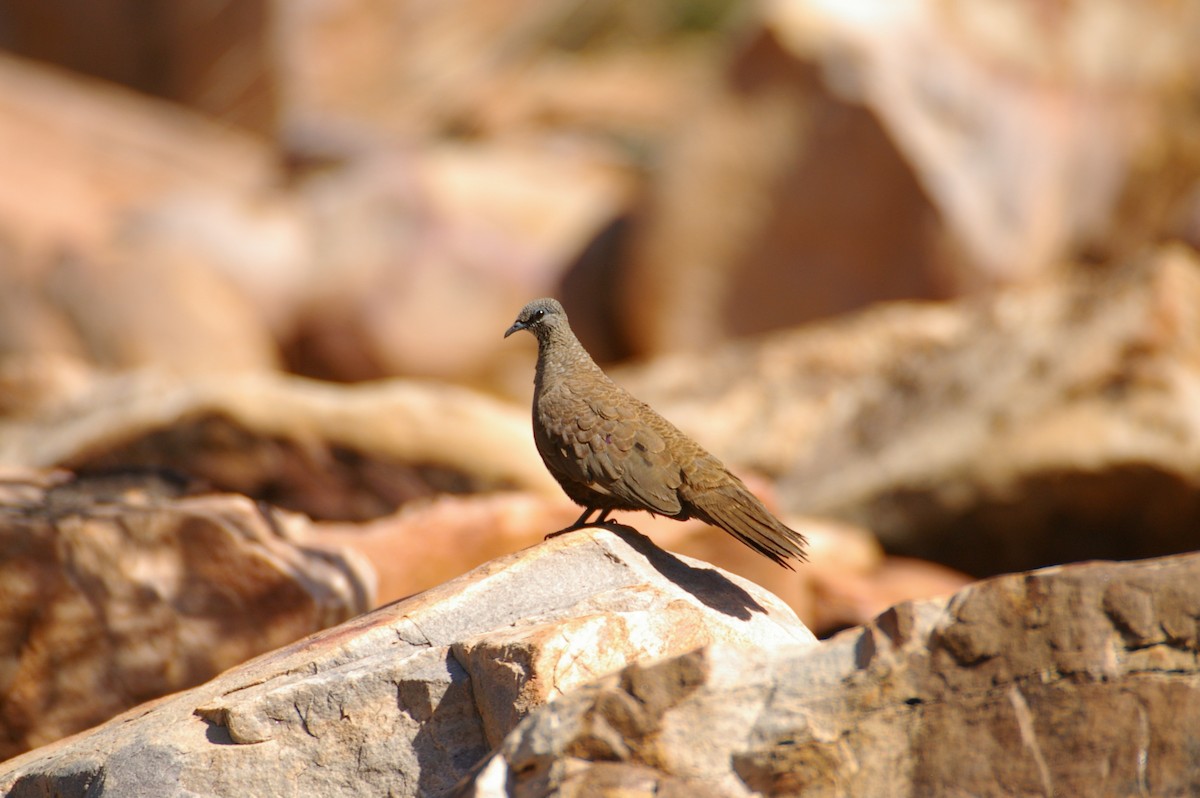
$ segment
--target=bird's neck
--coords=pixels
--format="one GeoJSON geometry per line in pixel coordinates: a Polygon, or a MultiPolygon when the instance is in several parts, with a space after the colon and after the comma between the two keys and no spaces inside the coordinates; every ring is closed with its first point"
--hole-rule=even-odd
{"type": "Polygon", "coordinates": [[[539,340],[538,365],[535,374],[535,392],[539,392],[545,383],[554,384],[562,380],[589,373],[600,373],[600,369],[571,331],[558,329],[550,331],[546,338],[539,340]]]}

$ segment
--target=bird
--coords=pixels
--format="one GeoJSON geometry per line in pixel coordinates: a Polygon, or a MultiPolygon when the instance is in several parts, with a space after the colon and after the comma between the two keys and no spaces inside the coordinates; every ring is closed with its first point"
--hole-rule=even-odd
{"type": "Polygon", "coordinates": [[[546,539],[587,527],[604,526],[612,510],[644,511],[679,520],[695,518],[724,531],[782,567],[795,570],[788,560],[806,561],[806,538],[777,519],[736,475],[732,474],[719,460],[651,408],[611,380],[594,361],[572,331],[562,305],[553,298],[539,298],[525,305],[503,337],[525,329],[536,337],[538,345],[532,412],[533,439],[543,462],[569,498],[585,510],[572,525],[548,535],[546,539]]]}

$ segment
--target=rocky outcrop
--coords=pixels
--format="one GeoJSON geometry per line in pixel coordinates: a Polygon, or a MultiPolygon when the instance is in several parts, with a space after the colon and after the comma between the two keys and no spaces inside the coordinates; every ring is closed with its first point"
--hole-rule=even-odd
{"type": "Polygon", "coordinates": [[[370,569],[351,557],[294,545],[291,527],[307,523],[233,495],[185,496],[169,474],[124,472],[79,480],[64,474],[6,474],[0,486],[0,756],[6,758],[96,724],[142,702],[201,683],[229,667],[363,612],[372,602],[370,569]]]}
{"type": "Polygon", "coordinates": [[[1115,262],[1169,237],[1197,244],[1196,57],[1192,41],[1200,4],[1102,4],[1044,14],[1036,7],[917,1],[902,13],[886,2],[826,7],[800,0],[643,14],[615,7],[579,18],[569,0],[513,0],[501,7],[473,0],[422,6],[396,0],[280,4],[258,0],[203,12],[166,0],[107,0],[81,11],[15,0],[4,19],[3,49],[39,60],[1,59],[0,247],[12,242],[15,267],[0,276],[0,349],[69,352],[118,368],[151,362],[204,371],[227,364],[266,368],[279,356],[302,373],[356,381],[400,372],[517,386],[494,333],[522,302],[560,286],[586,343],[603,357],[707,346],[728,336],[762,332],[892,299],[942,297],[1033,278],[1064,262],[1115,262]],[[450,300],[470,307],[447,336],[426,335],[450,300]],[[185,320],[191,336],[171,334],[185,320]]]}
{"type": "Polygon", "coordinates": [[[778,600],[734,578],[659,550],[628,528],[571,534],[496,561],[412,599],[386,607],[248,662],[199,687],[144,705],[84,734],[46,746],[0,765],[0,789],[13,796],[198,795],[583,795],[599,787],[631,794],[918,796],[960,791],[974,795],[1184,795],[1200,789],[1191,732],[1200,722],[1200,554],[1129,563],[1091,563],[999,577],[967,587],[952,598],[902,605],[818,645],[778,600]]]}
{"type": "Polygon", "coordinates": [[[492,562],[409,600],[383,608],[246,663],[201,686],[131,711],[92,731],[31,752],[0,767],[0,790],[11,796],[242,795],[435,795],[450,789],[532,709],[587,682],[632,663],[674,656],[715,642],[745,651],[815,643],[815,639],[779,600],[745,582],[700,564],[667,554],[630,529],[592,530],[566,536],[492,562]]]}
{"type": "MultiPolygon", "coordinates": [[[[80,78],[0,53],[0,134],[5,155],[0,157],[0,297],[0,356],[75,356],[109,369],[155,364],[181,372],[271,369],[281,362],[269,321],[279,321],[279,294],[294,296],[295,263],[306,244],[302,228],[274,189],[278,173],[275,154],[260,140],[163,102],[157,102],[105,82],[80,78]],[[246,272],[271,274],[272,299],[260,302],[238,285],[246,272]],[[175,208],[172,225],[154,221],[175,208]]],[[[108,25],[90,18],[88,40],[108,25]]]]}
{"type": "Polygon", "coordinates": [[[622,262],[622,305],[628,337],[639,353],[704,349],[730,333],[761,332],[891,299],[945,297],[1035,280],[1070,262],[1121,262],[1153,242],[1182,237],[1195,246],[1200,159],[1191,143],[1199,133],[1194,98],[1200,69],[1191,34],[1200,24],[1200,5],[1192,1],[1158,7],[1121,3],[1063,8],[1048,16],[1035,6],[919,1],[900,9],[887,0],[854,4],[780,0],[760,6],[761,30],[749,23],[701,88],[685,94],[688,123],[679,126],[636,213],[622,262]],[[1130,41],[1156,41],[1151,58],[1145,48],[1125,46],[1130,41]]]}
{"type": "Polygon", "coordinates": [[[626,795],[818,796],[1031,795],[1191,795],[1200,789],[1193,730],[1200,724],[1200,555],[1125,564],[1095,563],[1006,576],[974,585],[948,600],[899,606],[866,627],[850,630],[817,647],[750,651],[713,646],[662,663],[632,666],[553,702],[528,717],[456,794],[461,796],[588,795],[605,790],[626,795]]]}

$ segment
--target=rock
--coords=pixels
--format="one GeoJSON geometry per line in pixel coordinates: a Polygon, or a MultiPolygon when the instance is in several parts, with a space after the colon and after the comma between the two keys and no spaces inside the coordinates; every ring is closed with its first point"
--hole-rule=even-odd
{"type": "Polygon", "coordinates": [[[461,492],[520,486],[555,495],[559,490],[535,454],[527,414],[466,389],[429,383],[394,381],[343,387],[273,374],[213,376],[184,380],[152,370],[98,379],[87,390],[73,390],[64,400],[39,405],[33,414],[0,422],[0,464],[92,470],[132,467],[169,468],[218,489],[241,493],[319,518],[360,520],[386,515],[406,501],[446,491],[461,492]]]}
{"type": "Polygon", "coordinates": [[[470,126],[470,114],[478,99],[503,85],[516,65],[525,63],[531,33],[530,0],[518,0],[500,5],[457,1],[423,9],[399,2],[372,3],[353,0],[339,4],[282,5],[272,8],[280,34],[277,60],[282,104],[280,126],[292,149],[327,155],[345,155],[377,137],[408,139],[427,137],[430,133],[470,126]],[[447,63],[457,63],[454,69],[441,68],[447,63]]]}
{"type": "MultiPolygon", "coordinates": [[[[541,542],[547,533],[566,527],[578,516],[578,509],[564,497],[558,498],[526,492],[505,492],[473,495],[442,495],[426,500],[410,502],[392,514],[361,523],[330,521],[315,523],[304,532],[305,545],[333,550],[354,550],[373,565],[378,585],[377,601],[382,604],[400,600],[429,589],[492,560],[541,542]]],[[[673,550],[670,543],[653,536],[658,544],[673,550]]],[[[644,518],[629,520],[642,529],[644,518]]]]}
{"type": "Polygon", "coordinates": [[[815,643],[811,635],[781,602],[744,581],[657,549],[635,533],[592,530],[560,538],[495,561],[411,599],[375,611],[239,666],[201,686],[137,709],[94,730],[0,765],[0,789],[15,797],[51,793],[63,796],[154,795],[434,795],[448,790],[537,704],[630,663],[673,656],[716,641],[744,651],[815,643]]]}
{"type": "Polygon", "coordinates": [[[287,326],[278,302],[246,288],[262,284],[249,274],[270,273],[275,294],[292,294],[310,248],[295,213],[275,190],[279,172],[266,143],[170,105],[103,83],[72,76],[4,55],[0,68],[0,249],[7,268],[0,269],[0,355],[75,356],[109,368],[133,368],[151,363],[180,372],[272,368],[279,364],[272,325],[287,326]]]}
{"type": "MultiPolygon", "coordinates": [[[[634,177],[609,146],[598,142],[551,148],[520,141],[374,146],[335,166],[301,171],[287,184],[270,143],[238,133],[164,102],[10,58],[0,58],[0,140],[8,145],[0,156],[0,257],[11,266],[0,271],[0,356],[74,356],[116,371],[149,366],[183,373],[288,369],[336,380],[365,380],[398,374],[444,378],[479,384],[506,381],[505,364],[518,357],[499,337],[517,307],[552,288],[581,248],[629,204],[634,177]],[[447,325],[444,310],[452,300],[462,311],[447,325]],[[29,186],[38,186],[38,202],[29,202],[29,186]],[[438,337],[426,334],[433,323],[444,331],[438,337]]],[[[182,24],[188,12],[164,11],[161,25],[182,24]]]]}
{"type": "Polygon", "coordinates": [[[690,89],[643,201],[636,206],[616,270],[623,330],[633,352],[642,356],[674,351],[702,351],[732,336],[761,333],[852,310],[883,300],[943,298],[949,291],[939,267],[939,217],[917,175],[898,146],[869,110],[846,101],[822,79],[811,58],[798,58],[758,23],[747,21],[735,44],[729,42],[690,89]]]}
{"type": "Polygon", "coordinates": [[[80,358],[64,355],[45,354],[0,358],[0,417],[25,418],[35,415],[45,407],[71,401],[88,393],[94,386],[97,375],[96,371],[80,358]]]}
{"type": "Polygon", "coordinates": [[[1200,554],[1133,563],[1091,563],[999,577],[967,588],[951,599],[898,606],[865,627],[847,631],[817,647],[740,650],[714,646],[655,664],[635,664],[553,701],[530,715],[454,794],[479,798],[530,794],[583,795],[592,784],[637,795],[697,793],[701,795],[1187,795],[1200,789],[1192,732],[1200,722],[1200,625],[1200,554]]]}
{"type": "Polygon", "coordinates": [[[642,357],[669,351],[700,351],[731,336],[769,331],[895,299],[934,299],[978,293],[1044,276],[1069,263],[1120,262],[1165,239],[1197,240],[1194,223],[1200,159],[1193,144],[1200,132],[1194,97],[1200,84],[1200,66],[1190,34],[1200,26],[1200,3],[1188,2],[1157,8],[1125,3],[1079,6],[1048,15],[1029,5],[995,7],[968,2],[823,4],[800,0],[780,0],[744,16],[737,36],[728,37],[686,92],[643,202],[634,206],[628,239],[616,246],[622,328],[630,348],[642,357]],[[1152,54],[1130,42],[1156,41],[1152,54]]]}
{"type": "Polygon", "coordinates": [[[77,9],[16,0],[4,8],[3,49],[190,105],[229,122],[268,136],[275,132],[271,37],[270,4],[264,0],[204,7],[159,0],[102,0],[77,9]]]}
{"type": "Polygon", "coordinates": [[[696,13],[609,5],[580,16],[571,2],[457,0],[425,7],[400,0],[186,5],[106,0],[82,10],[22,0],[5,9],[0,45],[176,101],[168,102],[8,57],[0,69],[0,250],[12,240],[17,266],[0,275],[0,349],[90,352],[71,322],[118,322],[133,297],[110,309],[44,301],[43,292],[64,251],[116,284],[141,281],[158,266],[181,275],[151,275],[145,293],[163,299],[159,315],[143,308],[127,338],[97,344],[123,367],[150,358],[206,368],[222,354],[270,369],[275,342],[291,370],[346,381],[418,373],[508,388],[506,372],[483,332],[510,306],[559,284],[564,299],[586,298],[577,316],[581,336],[598,357],[648,354],[796,324],[885,299],[939,297],[1040,274],[1065,261],[1105,262],[1170,237],[1195,236],[1197,63],[1189,36],[1198,14],[1194,0],[1165,7],[1111,3],[1048,14],[963,3],[866,4],[861,14],[789,0],[751,7],[710,3],[696,13]],[[435,348],[417,334],[449,295],[478,309],[451,342],[435,348]],[[175,342],[159,318],[177,315],[203,332],[175,342]],[[194,284],[223,299],[208,315],[188,303],[194,284]],[[246,323],[259,310],[266,326],[246,323]]]}
{"type": "Polygon", "coordinates": [[[951,595],[974,581],[966,575],[932,562],[896,556],[880,556],[872,567],[849,567],[839,562],[839,558],[827,558],[807,574],[807,593],[805,602],[791,605],[814,632],[823,638],[843,629],[867,623],[890,607],[903,602],[951,595]]]}
{"type": "Polygon", "coordinates": [[[25,474],[8,472],[0,486],[0,631],[0,730],[0,759],[89,727],[143,701],[194,686],[253,656],[342,621],[366,609],[372,600],[367,566],[339,554],[302,549],[291,542],[289,529],[304,522],[266,511],[242,497],[223,495],[183,497],[178,483],[161,474],[131,472],[78,480],[62,473],[25,474]]]}
{"type": "Polygon", "coordinates": [[[1200,161],[1192,144],[1198,133],[1194,96],[1200,84],[1200,63],[1191,35],[1200,25],[1200,3],[1190,2],[1154,7],[1119,2],[1064,7],[1050,15],[1029,4],[1007,6],[927,0],[900,7],[885,0],[854,6],[785,0],[765,6],[766,23],[797,58],[819,65],[833,91],[847,101],[861,103],[878,118],[934,202],[961,256],[943,259],[959,286],[1011,284],[1051,271],[1065,261],[1128,258],[1152,242],[1179,234],[1177,214],[1200,179],[1200,161]],[[1154,40],[1154,49],[1131,45],[1154,40]]]}
{"type": "Polygon", "coordinates": [[[158,257],[126,257],[127,251],[111,258],[66,257],[57,262],[48,275],[46,292],[57,312],[68,318],[91,362],[102,368],[117,370],[156,367],[183,374],[269,371],[280,365],[274,338],[260,313],[238,286],[203,260],[176,251],[173,256],[159,250],[158,257]],[[106,301],[96,302],[97,295],[103,295],[106,301]]]}
{"type": "MultiPolygon", "coordinates": [[[[965,575],[932,563],[885,556],[873,535],[860,528],[816,518],[788,518],[789,523],[809,539],[811,559],[795,572],[784,571],[721,532],[699,521],[680,522],[643,513],[617,513],[612,517],[641,531],[663,548],[714,564],[757,585],[783,600],[817,636],[822,637],[849,626],[865,623],[899,601],[950,594],[971,581],[965,575]]],[[[522,493],[505,492],[485,495],[446,495],[405,505],[397,513],[365,523],[320,522],[299,530],[297,540],[305,546],[354,551],[373,566],[378,585],[377,602],[386,603],[421,592],[492,559],[541,541],[546,533],[566,527],[578,517],[579,508],[565,499],[522,493]]],[[[749,478],[751,489],[766,497],[766,483],[749,478]]]]}
{"type": "Polygon", "coordinates": [[[1200,370],[1200,259],[1185,247],[1169,247],[1123,267],[1055,279],[999,293],[990,299],[943,305],[891,305],[851,318],[691,356],[666,358],[612,375],[732,467],[756,470],[774,480],[781,509],[788,512],[841,518],[874,531],[890,552],[930,559],[978,575],[1091,558],[1132,558],[1191,550],[1200,546],[1200,418],[1194,411],[1200,370]]]}
{"type": "Polygon", "coordinates": [[[158,202],[182,196],[200,197],[216,193],[243,197],[268,194],[279,175],[270,149],[260,140],[161,101],[157,101],[104,82],[88,80],[5,55],[0,60],[0,133],[7,156],[0,159],[0,218],[3,230],[22,254],[51,255],[64,246],[76,252],[109,243],[122,215],[133,209],[150,209],[158,202]],[[31,201],[31,187],[36,190],[36,202],[31,201]]]}
{"type": "Polygon", "coordinates": [[[465,144],[430,144],[410,152],[371,152],[338,170],[312,175],[297,186],[314,244],[314,268],[308,288],[310,300],[299,313],[300,340],[290,343],[291,361],[306,373],[348,380],[397,374],[481,382],[497,379],[518,356],[500,337],[515,313],[529,298],[549,292],[580,249],[628,204],[632,179],[605,148],[581,144],[556,150],[515,141],[465,144]]]}

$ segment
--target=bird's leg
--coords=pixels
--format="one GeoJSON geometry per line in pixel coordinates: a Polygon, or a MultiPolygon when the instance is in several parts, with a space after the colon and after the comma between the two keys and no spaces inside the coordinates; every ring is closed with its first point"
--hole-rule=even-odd
{"type": "Polygon", "coordinates": [[[611,508],[607,508],[602,511],[590,525],[593,526],[602,526],[606,524],[608,515],[611,511],[611,508]]]}
{"type": "MultiPolygon", "coordinates": [[[[591,507],[586,507],[581,515],[573,524],[558,531],[550,533],[545,536],[544,540],[548,540],[559,536],[591,525],[586,519],[596,509],[591,507]]],[[[599,517],[602,518],[608,513],[604,510],[599,517]]]]}

